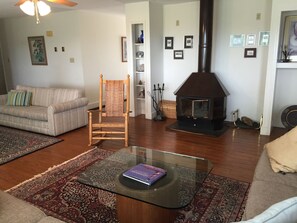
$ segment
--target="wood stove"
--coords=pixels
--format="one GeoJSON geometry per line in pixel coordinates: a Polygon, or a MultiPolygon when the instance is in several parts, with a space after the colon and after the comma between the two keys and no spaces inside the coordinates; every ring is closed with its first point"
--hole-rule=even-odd
{"type": "Polygon", "coordinates": [[[197,132],[196,130],[214,131],[221,130],[224,126],[224,121],[226,117],[226,105],[228,92],[215,74],[210,72],[211,68],[212,31],[213,9],[213,0],[200,0],[200,16],[199,39],[199,51],[198,72],[192,73],[184,83],[175,91],[176,99],[176,111],[179,129],[197,132]]]}

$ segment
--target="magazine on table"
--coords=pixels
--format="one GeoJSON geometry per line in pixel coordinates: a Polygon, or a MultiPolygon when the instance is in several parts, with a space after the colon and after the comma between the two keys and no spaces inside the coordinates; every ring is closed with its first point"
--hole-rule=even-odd
{"type": "Polygon", "coordinates": [[[143,183],[147,185],[151,185],[161,178],[166,175],[167,171],[161,168],[146,164],[142,163],[138,164],[139,165],[134,166],[125,172],[124,171],[123,176],[137,181],[143,183]]]}

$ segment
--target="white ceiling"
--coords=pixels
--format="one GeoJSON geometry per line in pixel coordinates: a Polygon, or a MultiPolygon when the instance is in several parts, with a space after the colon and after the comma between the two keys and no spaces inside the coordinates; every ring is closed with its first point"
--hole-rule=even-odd
{"type": "MultiPolygon", "coordinates": [[[[124,4],[126,3],[141,2],[146,1],[155,2],[163,4],[172,4],[189,2],[198,0],[71,0],[79,4],[74,7],[69,7],[61,5],[48,2],[46,2],[50,5],[53,12],[63,11],[70,10],[94,10],[103,12],[120,14],[124,14],[124,4]]],[[[0,0],[0,18],[5,18],[26,15],[14,4],[19,0],[0,0]]],[[[47,0],[42,0],[45,1],[47,0]]]]}

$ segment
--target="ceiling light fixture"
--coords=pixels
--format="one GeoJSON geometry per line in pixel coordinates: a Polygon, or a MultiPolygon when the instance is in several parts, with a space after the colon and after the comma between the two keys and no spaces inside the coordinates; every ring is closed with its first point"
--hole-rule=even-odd
{"type": "Polygon", "coordinates": [[[48,15],[51,11],[51,7],[44,2],[39,0],[28,0],[21,4],[20,6],[21,10],[28,15],[33,16],[35,15],[36,17],[36,23],[39,24],[40,22],[39,16],[43,16],[48,15]]]}

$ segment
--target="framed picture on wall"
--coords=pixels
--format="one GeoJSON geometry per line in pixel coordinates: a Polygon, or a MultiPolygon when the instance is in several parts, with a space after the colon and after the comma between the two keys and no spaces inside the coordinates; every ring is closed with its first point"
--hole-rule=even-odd
{"type": "Polygon", "coordinates": [[[255,58],[256,56],[257,49],[255,48],[245,48],[244,53],[244,57],[247,58],[255,58]]]}
{"type": "Polygon", "coordinates": [[[174,38],[172,37],[165,37],[165,49],[173,49],[174,45],[174,38]]]}
{"type": "Polygon", "coordinates": [[[184,48],[193,48],[193,36],[185,36],[184,39],[184,48]]]}
{"type": "Polygon", "coordinates": [[[256,45],[256,34],[248,34],[246,37],[246,45],[248,46],[252,46],[256,45]]]}
{"type": "Polygon", "coordinates": [[[126,37],[121,37],[121,54],[122,62],[127,62],[127,42],[126,37]]]}
{"type": "Polygon", "coordinates": [[[184,58],[183,51],[184,50],[174,50],[174,59],[183,59],[184,58]]]}
{"type": "Polygon", "coordinates": [[[230,47],[243,47],[245,43],[245,35],[243,34],[233,34],[231,35],[230,36],[230,44],[229,42],[230,47]]]}
{"type": "Polygon", "coordinates": [[[44,36],[31,36],[33,37],[28,37],[28,42],[29,46],[30,54],[32,65],[46,65],[48,64],[47,60],[46,49],[44,38],[44,36]]]}
{"type": "Polygon", "coordinates": [[[270,33],[269,31],[261,31],[259,34],[259,46],[267,46],[269,45],[270,33]]]}

